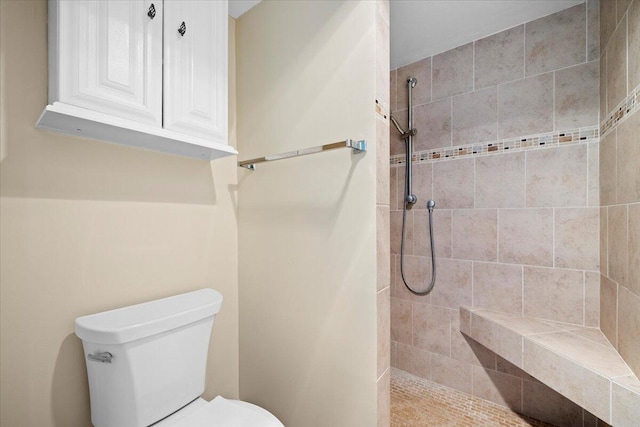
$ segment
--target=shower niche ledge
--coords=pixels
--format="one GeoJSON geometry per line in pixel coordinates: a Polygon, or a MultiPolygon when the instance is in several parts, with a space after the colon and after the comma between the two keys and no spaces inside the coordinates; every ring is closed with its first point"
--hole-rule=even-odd
{"type": "Polygon", "coordinates": [[[640,381],[633,373],[615,349],[599,329],[554,322],[477,308],[460,307],[460,332],[488,348],[556,391],[614,427],[640,426],[640,381]]]}

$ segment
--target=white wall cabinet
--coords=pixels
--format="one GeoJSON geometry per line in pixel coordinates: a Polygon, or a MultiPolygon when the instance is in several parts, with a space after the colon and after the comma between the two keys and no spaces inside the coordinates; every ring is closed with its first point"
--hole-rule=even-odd
{"type": "Polygon", "coordinates": [[[49,0],[49,103],[37,123],[37,127],[81,136],[197,158],[210,159],[238,154],[227,142],[227,96],[228,68],[227,1],[158,0],[49,0]]]}

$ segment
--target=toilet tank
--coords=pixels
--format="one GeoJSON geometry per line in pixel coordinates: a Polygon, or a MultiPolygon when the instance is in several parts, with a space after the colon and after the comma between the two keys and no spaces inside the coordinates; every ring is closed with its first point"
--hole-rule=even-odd
{"type": "Polygon", "coordinates": [[[75,334],[82,339],[89,384],[92,423],[96,427],[146,427],[171,414],[201,395],[205,387],[206,363],[210,337],[215,314],[220,310],[223,299],[220,293],[209,288],[75,319],[75,334]]]}

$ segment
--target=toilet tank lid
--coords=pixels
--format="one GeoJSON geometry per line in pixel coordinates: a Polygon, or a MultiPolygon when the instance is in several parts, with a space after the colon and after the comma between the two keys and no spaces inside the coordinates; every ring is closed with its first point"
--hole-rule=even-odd
{"type": "Polygon", "coordinates": [[[121,344],[167,331],[192,323],[214,315],[220,310],[223,298],[219,292],[209,288],[187,293],[82,317],[75,319],[75,334],[84,341],[99,344],[121,344]]]}

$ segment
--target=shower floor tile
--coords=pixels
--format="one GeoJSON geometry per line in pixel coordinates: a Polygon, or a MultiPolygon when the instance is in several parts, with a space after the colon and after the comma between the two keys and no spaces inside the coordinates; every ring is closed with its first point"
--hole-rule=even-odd
{"type": "Polygon", "coordinates": [[[421,427],[425,426],[442,427],[488,427],[492,426],[509,427],[553,427],[552,425],[528,418],[513,412],[506,408],[418,377],[398,369],[391,368],[391,427],[421,427]]]}

